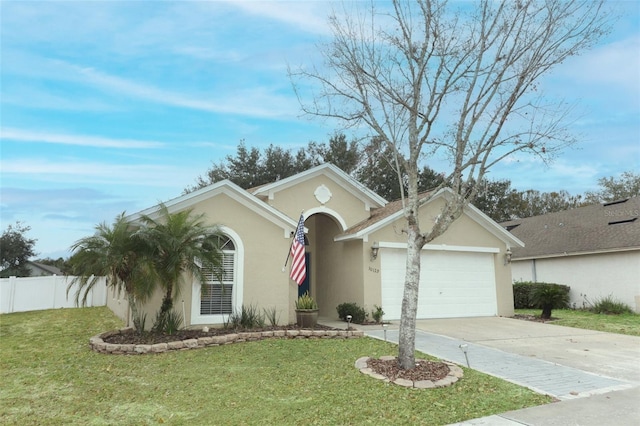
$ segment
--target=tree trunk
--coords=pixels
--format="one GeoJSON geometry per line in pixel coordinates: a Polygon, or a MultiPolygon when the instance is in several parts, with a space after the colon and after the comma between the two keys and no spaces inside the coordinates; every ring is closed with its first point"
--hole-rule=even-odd
{"type": "Polygon", "coordinates": [[[422,245],[418,242],[422,239],[415,228],[410,227],[408,240],[406,273],[402,305],[402,309],[399,333],[399,349],[398,362],[401,369],[410,369],[415,367],[415,335],[420,273],[420,257],[422,245]]]}
{"type": "Polygon", "coordinates": [[[127,298],[133,324],[136,333],[141,334],[144,330],[144,325],[139,314],[137,305],[134,297],[131,293],[127,293],[127,298]]]}
{"type": "Polygon", "coordinates": [[[172,293],[169,289],[164,297],[161,305],[160,314],[164,317],[170,312],[173,307],[173,302],[172,293]]]}
{"type": "Polygon", "coordinates": [[[550,319],[551,317],[552,310],[552,306],[550,305],[543,305],[542,309],[541,318],[542,319],[550,319]]]}
{"type": "Polygon", "coordinates": [[[160,332],[164,331],[166,324],[167,318],[173,307],[173,296],[172,298],[173,290],[173,286],[168,286],[165,294],[162,301],[161,307],[157,315],[155,323],[153,329],[160,332]]]}

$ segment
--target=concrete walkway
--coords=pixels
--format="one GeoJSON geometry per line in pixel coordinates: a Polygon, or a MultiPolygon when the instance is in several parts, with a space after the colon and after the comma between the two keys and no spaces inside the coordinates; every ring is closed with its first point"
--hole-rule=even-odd
{"type": "MultiPolygon", "coordinates": [[[[553,425],[640,425],[640,337],[618,335],[504,318],[468,318],[418,321],[416,335],[416,350],[466,366],[468,361],[471,368],[557,398],[560,402],[463,422],[456,425],[474,426],[553,425]]],[[[398,343],[397,323],[392,323],[384,329],[380,326],[356,326],[371,337],[398,343]]]]}
{"type": "MultiPolygon", "coordinates": [[[[461,340],[433,334],[418,330],[416,334],[416,349],[442,359],[466,366],[466,358],[461,346],[466,344],[467,357],[471,368],[531,389],[539,393],[546,394],[563,400],[632,387],[630,383],[597,375],[534,358],[529,358],[461,340]]],[[[387,330],[387,340],[394,343],[398,343],[398,330],[387,330]]],[[[384,332],[380,330],[369,330],[365,333],[372,338],[384,339],[384,332]]]]}

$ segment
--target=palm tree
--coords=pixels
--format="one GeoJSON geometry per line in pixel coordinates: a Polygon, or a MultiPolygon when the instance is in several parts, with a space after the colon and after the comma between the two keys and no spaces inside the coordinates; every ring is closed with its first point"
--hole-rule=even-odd
{"type": "Polygon", "coordinates": [[[135,327],[139,332],[143,331],[144,321],[138,314],[138,303],[144,302],[152,293],[154,289],[154,271],[147,260],[148,248],[143,240],[135,237],[135,231],[130,222],[126,220],[124,211],[110,225],[105,222],[96,226],[94,235],[80,239],[73,244],[71,248],[73,254],[70,260],[71,273],[75,276],[67,288],[67,294],[75,282],[79,284],[75,297],[76,304],[86,305],[88,294],[101,277],[106,277],[107,286],[114,288],[118,293],[124,292],[128,301],[135,327]]]}
{"type": "Polygon", "coordinates": [[[566,308],[570,300],[568,288],[556,284],[544,283],[536,284],[531,294],[531,300],[535,307],[542,309],[541,316],[542,319],[550,319],[551,317],[552,309],[559,309],[566,308]]]}
{"type": "Polygon", "coordinates": [[[186,273],[204,283],[205,278],[202,272],[202,264],[212,264],[215,271],[221,271],[222,259],[222,253],[219,247],[220,229],[216,226],[207,226],[204,219],[204,214],[194,215],[192,209],[171,213],[164,204],[160,204],[157,213],[157,219],[145,214],[140,217],[141,227],[137,234],[151,249],[151,258],[161,286],[165,292],[160,310],[153,328],[158,331],[163,331],[173,307],[174,297],[178,295],[186,273]]]}

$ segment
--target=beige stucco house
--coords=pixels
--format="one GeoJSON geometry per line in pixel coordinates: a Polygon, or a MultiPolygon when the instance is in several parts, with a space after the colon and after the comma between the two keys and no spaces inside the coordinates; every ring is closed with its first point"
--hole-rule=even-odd
{"type": "MultiPolygon", "coordinates": [[[[185,285],[176,301],[176,309],[182,310],[187,327],[222,323],[227,315],[245,305],[277,310],[281,323],[295,323],[294,303],[300,293],[307,289],[318,300],[320,318],[337,318],[336,305],[346,302],[356,302],[369,312],[377,305],[383,308],[386,320],[398,319],[400,315],[406,254],[406,237],[402,231],[405,226],[401,202],[388,202],[334,166],[325,164],[282,180],[247,191],[228,181],[222,181],[166,202],[170,212],[191,208],[196,213],[205,213],[209,223],[221,226],[225,236],[225,292],[220,292],[220,283],[210,282],[203,289],[198,281],[185,285]],[[305,219],[307,268],[307,281],[300,287],[289,278],[288,266],[283,268],[301,211],[305,219]]],[[[448,231],[423,249],[422,275],[418,318],[431,318],[486,316],[509,316],[513,314],[512,277],[506,251],[523,243],[474,207],[470,205],[448,231]]],[[[432,223],[449,192],[445,190],[437,194],[423,206],[420,215],[423,229],[432,223]]],[[[126,303],[115,296],[108,302],[114,311],[126,316],[126,303]]],[[[148,305],[148,318],[154,318],[162,297],[158,294],[148,305]]],[[[133,221],[141,214],[154,215],[155,206],[130,217],[133,221]]]]}

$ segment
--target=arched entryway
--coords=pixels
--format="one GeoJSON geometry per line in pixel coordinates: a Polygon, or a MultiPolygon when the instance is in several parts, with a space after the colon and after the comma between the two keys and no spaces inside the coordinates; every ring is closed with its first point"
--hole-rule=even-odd
{"type": "Polygon", "coordinates": [[[334,238],[343,232],[342,222],[341,218],[335,218],[326,213],[315,213],[306,218],[305,225],[308,229],[307,235],[309,243],[307,247],[308,265],[307,274],[310,294],[315,298],[318,303],[320,317],[337,318],[336,306],[341,303],[359,300],[362,297],[357,297],[358,289],[362,287],[361,261],[357,262],[357,253],[362,253],[355,245],[361,246],[361,242],[335,242],[334,238]]]}

